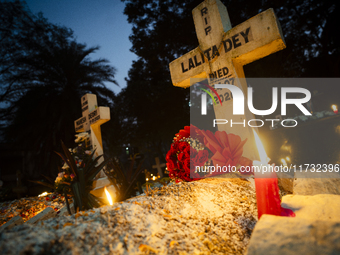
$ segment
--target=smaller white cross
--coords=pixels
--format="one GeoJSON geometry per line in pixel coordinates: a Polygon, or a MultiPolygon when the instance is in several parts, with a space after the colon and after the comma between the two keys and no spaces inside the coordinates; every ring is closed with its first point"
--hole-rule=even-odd
{"type": "MultiPolygon", "coordinates": [[[[100,126],[106,122],[110,120],[110,107],[97,107],[97,98],[95,94],[85,94],[81,99],[82,117],[74,121],[75,129],[76,132],[86,132],[90,131],[92,149],[96,149],[95,156],[103,155],[103,148],[102,141],[101,130],[100,126]]],[[[96,176],[96,179],[93,184],[93,189],[91,193],[99,197],[103,197],[104,190],[102,189],[106,186],[111,185],[103,170],[96,176]]],[[[104,157],[101,157],[98,161],[98,165],[104,161],[104,157]]]]}
{"type": "MultiPolygon", "coordinates": [[[[106,122],[110,120],[110,107],[97,107],[97,99],[96,95],[92,94],[87,94],[82,97],[81,101],[82,111],[82,117],[74,121],[75,129],[76,132],[86,132],[91,131],[91,141],[92,149],[96,149],[96,156],[103,155],[103,150],[102,139],[100,126],[106,122]]],[[[104,160],[102,156],[102,158],[100,163],[104,160]]]]}
{"type": "Polygon", "coordinates": [[[159,178],[163,178],[163,172],[161,168],[166,166],[166,164],[164,163],[160,164],[160,162],[159,157],[156,157],[155,159],[156,165],[153,165],[152,168],[155,169],[157,168],[159,176],[161,177],[159,178]]]}

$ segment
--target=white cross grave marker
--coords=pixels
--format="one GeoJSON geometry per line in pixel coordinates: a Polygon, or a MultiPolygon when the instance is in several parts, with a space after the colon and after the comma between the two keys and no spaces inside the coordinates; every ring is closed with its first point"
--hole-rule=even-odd
{"type": "Polygon", "coordinates": [[[164,174],[163,176],[163,172],[161,168],[166,166],[166,164],[164,163],[160,164],[160,162],[159,157],[156,157],[155,159],[156,165],[151,166],[153,167],[151,168],[159,170],[158,171],[158,175],[159,173],[160,178],[163,178],[164,174]]]}
{"type": "MultiPolygon", "coordinates": [[[[103,148],[102,141],[101,130],[100,126],[104,123],[110,120],[110,107],[97,107],[97,98],[95,94],[85,94],[81,99],[82,117],[74,121],[75,131],[79,133],[82,132],[86,132],[90,131],[92,150],[96,149],[95,156],[103,155],[103,148]]],[[[109,180],[106,176],[103,170],[96,176],[95,182],[94,180],[93,185],[93,190],[90,192],[94,195],[98,197],[104,197],[104,186],[112,186],[109,180]]],[[[98,161],[98,165],[105,160],[102,156],[98,161]]],[[[108,187],[108,190],[114,191],[114,187],[108,187]]]]}
{"type": "MultiPolygon", "coordinates": [[[[210,79],[211,84],[232,84],[241,88],[245,97],[245,102],[247,102],[247,85],[244,79],[237,80],[236,78],[244,78],[243,66],[285,48],[285,44],[279,23],[272,9],[269,9],[257,15],[237,26],[232,28],[226,7],[218,0],[207,0],[198,5],[192,12],[197,36],[200,46],[170,63],[170,69],[173,85],[186,88],[190,86],[190,78],[210,79]]],[[[245,128],[243,124],[225,125],[218,125],[218,130],[236,134],[240,136],[242,140],[248,138],[248,142],[245,144],[243,156],[253,159],[258,158],[256,147],[251,127],[248,126],[247,121],[255,118],[245,105],[245,115],[232,115],[232,100],[229,89],[217,89],[219,96],[224,96],[222,106],[218,103],[214,108],[216,119],[224,119],[228,120],[232,119],[233,123],[245,123],[245,128]]]]}

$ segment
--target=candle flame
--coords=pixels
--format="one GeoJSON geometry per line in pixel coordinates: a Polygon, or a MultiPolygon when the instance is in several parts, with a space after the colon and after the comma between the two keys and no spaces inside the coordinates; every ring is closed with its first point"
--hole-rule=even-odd
{"type": "Polygon", "coordinates": [[[253,130],[254,135],[257,148],[260,158],[260,162],[265,163],[269,162],[271,160],[268,158],[263,145],[258,135],[254,129],[253,130]]]}
{"type": "Polygon", "coordinates": [[[41,193],[43,194],[38,195],[38,197],[43,197],[49,194],[46,192],[41,193]]]}
{"type": "Polygon", "coordinates": [[[331,107],[333,110],[333,111],[337,111],[338,110],[336,105],[333,104],[331,107]]]}
{"type": "Polygon", "coordinates": [[[110,205],[114,205],[113,204],[112,198],[110,194],[107,190],[105,186],[104,189],[104,190],[106,194],[107,198],[108,201],[110,205]]]}

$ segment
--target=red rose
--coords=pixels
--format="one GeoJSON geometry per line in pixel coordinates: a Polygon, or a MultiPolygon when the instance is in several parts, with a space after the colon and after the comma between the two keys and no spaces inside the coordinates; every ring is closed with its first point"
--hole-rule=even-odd
{"type": "Polygon", "coordinates": [[[178,161],[176,165],[176,167],[178,170],[182,170],[183,168],[183,162],[178,161]]]}
{"type": "Polygon", "coordinates": [[[190,147],[189,143],[185,142],[179,142],[178,147],[178,151],[183,151],[188,147],[190,147]]]}
{"type": "Polygon", "coordinates": [[[190,136],[194,139],[198,139],[199,141],[199,142],[203,143],[204,141],[204,137],[201,133],[200,131],[202,131],[195,126],[191,124],[190,127],[190,136]]]}
{"type": "Polygon", "coordinates": [[[171,148],[167,153],[166,156],[166,161],[168,161],[172,160],[173,154],[173,152],[171,148]]]}
{"type": "Polygon", "coordinates": [[[186,178],[186,173],[184,171],[180,171],[179,173],[178,171],[178,178],[182,179],[180,180],[185,180],[186,182],[187,176],[186,178]]]}
{"type": "Polygon", "coordinates": [[[174,141],[178,141],[184,138],[189,138],[190,136],[190,128],[189,126],[185,126],[184,129],[180,130],[179,133],[176,134],[174,140],[174,141]]]}
{"type": "Polygon", "coordinates": [[[170,171],[169,172],[169,177],[173,179],[174,178],[175,178],[174,172],[172,170],[170,171]]]}
{"type": "Polygon", "coordinates": [[[175,142],[171,144],[170,152],[171,151],[175,151],[175,153],[178,149],[178,142],[175,142]]]}
{"type": "Polygon", "coordinates": [[[168,163],[166,163],[167,167],[167,170],[170,171],[174,170],[175,169],[175,165],[173,161],[168,161],[168,163]]]}
{"type": "Polygon", "coordinates": [[[195,166],[202,166],[208,160],[209,154],[207,150],[202,150],[198,152],[190,146],[189,142],[185,141],[186,138],[192,137],[199,140],[201,143],[204,139],[204,136],[201,134],[199,129],[192,125],[190,127],[186,126],[176,134],[176,136],[166,156],[167,166],[169,173],[169,177],[176,180],[176,182],[181,180],[190,181],[195,180],[196,177],[199,178],[199,174],[195,173],[195,166]]]}
{"type": "Polygon", "coordinates": [[[183,164],[183,168],[185,171],[185,172],[190,174],[190,160],[191,162],[190,158],[188,158],[184,160],[183,164]]]}
{"type": "Polygon", "coordinates": [[[180,152],[177,157],[179,161],[183,162],[185,159],[189,157],[188,155],[183,152],[180,152]]]}
{"type": "Polygon", "coordinates": [[[187,156],[192,158],[196,157],[197,153],[197,151],[190,146],[189,147],[189,148],[185,150],[185,152],[187,156]]]}
{"type": "Polygon", "coordinates": [[[178,148],[177,149],[178,145],[177,144],[174,148],[173,145],[168,152],[166,156],[166,159],[175,159],[177,158],[176,154],[177,156],[178,148]]]}
{"type": "Polygon", "coordinates": [[[197,154],[195,158],[194,157],[195,166],[203,166],[205,162],[209,159],[209,154],[207,150],[200,150],[197,154]]]}

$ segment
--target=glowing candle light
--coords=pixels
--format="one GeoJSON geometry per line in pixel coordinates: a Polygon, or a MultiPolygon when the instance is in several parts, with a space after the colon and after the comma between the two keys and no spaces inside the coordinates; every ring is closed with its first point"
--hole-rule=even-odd
{"type": "Polygon", "coordinates": [[[334,104],[330,107],[332,108],[334,113],[337,114],[338,114],[338,110],[337,105],[334,105],[334,104]]]}
{"type": "Polygon", "coordinates": [[[48,195],[48,193],[46,192],[41,193],[43,194],[38,195],[38,197],[43,197],[48,195]]]}
{"type": "Polygon", "coordinates": [[[294,217],[296,215],[290,209],[286,209],[281,207],[281,203],[279,195],[278,180],[275,171],[271,171],[274,169],[275,165],[268,165],[269,160],[260,139],[255,131],[253,130],[254,135],[256,144],[260,157],[260,161],[253,161],[253,166],[257,166],[257,168],[254,172],[256,192],[258,212],[258,220],[264,214],[268,214],[280,216],[290,216],[294,217]]]}
{"type": "Polygon", "coordinates": [[[110,205],[113,205],[113,201],[111,196],[109,192],[107,190],[105,186],[104,189],[104,190],[106,194],[107,198],[108,201],[110,205]]]}

